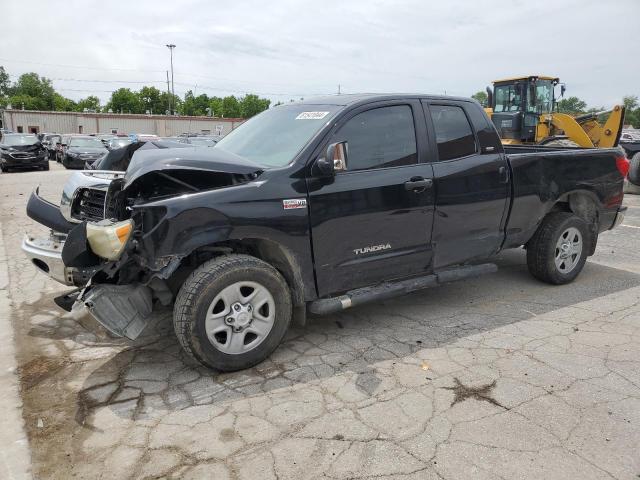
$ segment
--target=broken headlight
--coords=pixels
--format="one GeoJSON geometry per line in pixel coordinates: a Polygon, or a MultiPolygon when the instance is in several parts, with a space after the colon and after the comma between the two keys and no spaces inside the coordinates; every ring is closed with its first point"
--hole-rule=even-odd
{"type": "Polygon", "coordinates": [[[108,260],[115,260],[119,258],[133,230],[133,224],[132,220],[127,220],[115,223],[108,220],[104,220],[96,223],[87,223],[86,228],[86,232],[87,240],[93,252],[97,255],[108,260]]]}

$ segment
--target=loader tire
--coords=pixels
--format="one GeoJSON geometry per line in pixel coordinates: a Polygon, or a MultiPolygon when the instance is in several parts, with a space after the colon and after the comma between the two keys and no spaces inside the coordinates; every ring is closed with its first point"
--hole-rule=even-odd
{"type": "Polygon", "coordinates": [[[575,142],[569,139],[555,139],[541,145],[546,146],[571,147],[575,148],[580,146],[575,142]]]}
{"type": "Polygon", "coordinates": [[[628,180],[633,184],[640,187],[640,152],[634,154],[630,161],[628,176],[628,180]]]}
{"type": "Polygon", "coordinates": [[[544,218],[537,231],[527,244],[527,265],[530,272],[537,279],[544,282],[557,285],[570,283],[578,276],[585,264],[591,239],[588,226],[584,220],[569,212],[556,212],[548,215],[544,218]]]}
{"type": "Polygon", "coordinates": [[[221,371],[235,371],[251,367],[262,361],[276,349],[285,335],[292,317],[292,302],[290,289],[281,274],[273,267],[260,259],[248,255],[232,254],[210,260],[193,271],[183,284],[176,298],[174,309],[174,329],[181,346],[188,355],[209,368],[221,371]]]}

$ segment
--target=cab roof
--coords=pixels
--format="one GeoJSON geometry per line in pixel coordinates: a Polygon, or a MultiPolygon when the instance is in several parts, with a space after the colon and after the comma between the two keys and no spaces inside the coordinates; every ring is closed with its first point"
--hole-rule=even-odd
{"type": "Polygon", "coordinates": [[[374,101],[381,101],[411,99],[441,100],[458,101],[469,101],[472,99],[465,97],[460,97],[439,95],[417,94],[401,93],[403,94],[377,93],[355,93],[353,94],[341,94],[318,96],[290,103],[292,105],[322,105],[350,106],[360,103],[368,103],[374,101]]]}
{"type": "Polygon", "coordinates": [[[558,77],[547,76],[543,75],[527,75],[529,76],[512,77],[504,79],[496,80],[493,81],[493,83],[497,83],[512,82],[519,80],[527,80],[535,78],[536,79],[545,80],[549,80],[553,81],[554,80],[559,81],[558,77]]]}

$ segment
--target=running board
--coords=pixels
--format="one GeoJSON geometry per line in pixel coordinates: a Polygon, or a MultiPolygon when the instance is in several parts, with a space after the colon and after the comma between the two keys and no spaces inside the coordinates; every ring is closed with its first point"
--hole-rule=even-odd
{"type": "Polygon", "coordinates": [[[496,272],[498,267],[492,263],[458,267],[430,275],[394,282],[387,282],[375,286],[356,289],[348,292],[341,296],[315,300],[309,304],[308,308],[311,313],[322,315],[333,313],[355,306],[361,305],[373,301],[384,300],[426,288],[437,286],[442,284],[496,272]]]}

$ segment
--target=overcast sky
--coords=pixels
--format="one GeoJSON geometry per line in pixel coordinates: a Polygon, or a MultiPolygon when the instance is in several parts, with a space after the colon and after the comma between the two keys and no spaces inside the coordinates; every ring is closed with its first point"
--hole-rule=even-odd
{"type": "Polygon", "coordinates": [[[182,96],[187,89],[212,95],[255,93],[279,100],[336,92],[340,83],[342,92],[401,92],[442,93],[469,96],[499,77],[538,74],[559,76],[567,85],[567,94],[583,98],[590,106],[613,105],[626,94],[640,95],[640,0],[521,0],[309,1],[286,0],[217,2],[204,0],[174,1],[30,1],[0,0],[0,63],[14,76],[31,70],[52,79],[57,90],[73,100],[93,94],[106,102],[111,91],[123,86],[137,89],[146,83],[166,90],[166,71],[169,67],[168,43],[175,43],[174,64],[176,93],[182,96]]]}

